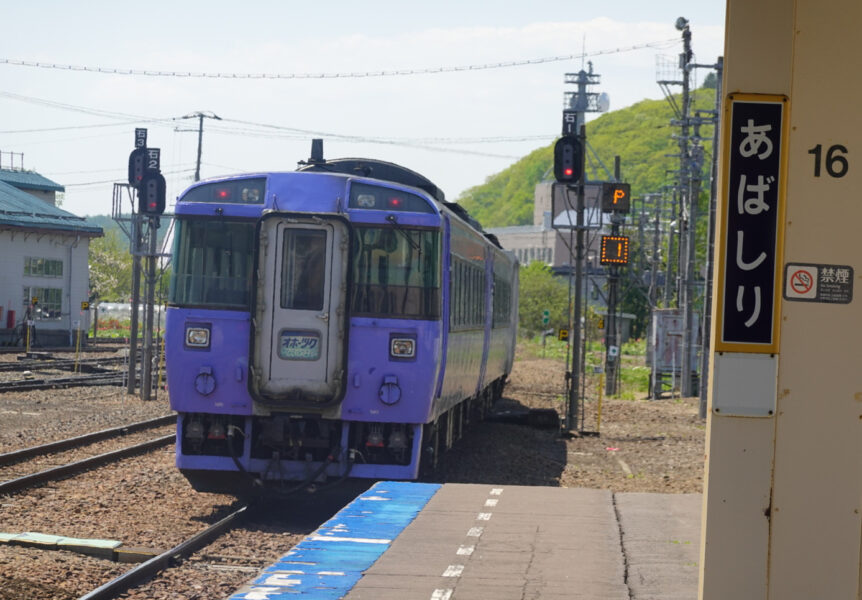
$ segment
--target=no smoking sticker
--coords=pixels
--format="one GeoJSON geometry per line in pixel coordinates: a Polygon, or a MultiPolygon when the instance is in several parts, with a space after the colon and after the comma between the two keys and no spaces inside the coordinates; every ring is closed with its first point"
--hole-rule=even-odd
{"type": "Polygon", "coordinates": [[[784,298],[788,300],[827,303],[835,303],[846,304],[852,302],[853,280],[853,268],[845,265],[811,264],[788,263],[785,267],[785,273],[784,298]]]}
{"type": "Polygon", "coordinates": [[[814,266],[810,266],[792,265],[788,265],[785,294],[788,299],[815,299],[817,295],[817,282],[818,268],[814,266]]]}

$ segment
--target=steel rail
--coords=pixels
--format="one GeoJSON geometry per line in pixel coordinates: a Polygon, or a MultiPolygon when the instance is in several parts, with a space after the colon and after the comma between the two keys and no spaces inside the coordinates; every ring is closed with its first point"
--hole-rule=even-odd
{"type": "Polygon", "coordinates": [[[67,369],[77,366],[87,368],[97,367],[103,365],[109,365],[122,364],[126,359],[122,357],[109,357],[107,358],[89,358],[77,360],[71,359],[31,359],[14,362],[0,362],[0,372],[12,372],[28,370],[67,369]]]}
{"type": "Polygon", "coordinates": [[[84,376],[23,380],[0,382],[0,393],[10,391],[20,391],[44,389],[50,389],[60,387],[80,386],[113,385],[121,383],[125,378],[125,373],[121,371],[113,371],[108,373],[102,373],[84,376]]]}
{"type": "Polygon", "coordinates": [[[176,414],[164,416],[85,434],[70,438],[0,454],[0,465],[8,465],[35,456],[54,453],[134,432],[169,424],[176,422],[176,414]]]}
{"type": "Polygon", "coordinates": [[[0,495],[15,492],[39,484],[59,479],[67,475],[75,474],[89,469],[98,466],[131,456],[149,451],[162,446],[168,445],[174,441],[176,435],[170,434],[132,446],[56,467],[0,483],[0,495]]]}
{"type": "Polygon", "coordinates": [[[79,600],[112,600],[135,585],[178,563],[180,559],[187,557],[207,545],[237,524],[241,520],[247,516],[251,505],[245,505],[226,517],[171,549],[137,566],[123,574],[79,598],[79,600]]]}

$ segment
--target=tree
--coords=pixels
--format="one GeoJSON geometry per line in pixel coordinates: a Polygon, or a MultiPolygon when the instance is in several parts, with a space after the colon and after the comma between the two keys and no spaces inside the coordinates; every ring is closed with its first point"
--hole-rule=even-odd
{"type": "Polygon", "coordinates": [[[105,231],[104,237],[92,240],[89,246],[90,290],[90,298],[108,301],[125,301],[131,296],[132,266],[132,259],[128,247],[128,242],[118,230],[110,229],[105,231]]]}
{"type": "Polygon", "coordinates": [[[532,335],[547,328],[565,328],[569,326],[568,307],[568,286],[564,281],[554,277],[549,266],[539,261],[535,261],[520,270],[519,298],[519,325],[522,332],[527,335],[532,335]],[[550,312],[550,321],[547,326],[542,323],[543,313],[546,309],[550,312]]]}
{"type": "Polygon", "coordinates": [[[717,77],[715,71],[710,71],[705,78],[702,87],[709,89],[716,89],[717,85],[717,77]]]}

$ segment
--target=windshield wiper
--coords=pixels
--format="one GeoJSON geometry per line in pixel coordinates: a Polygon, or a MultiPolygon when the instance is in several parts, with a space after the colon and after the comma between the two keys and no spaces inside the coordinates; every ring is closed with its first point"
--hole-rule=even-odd
{"type": "Polygon", "coordinates": [[[394,228],[406,239],[413,249],[415,249],[418,253],[420,261],[421,259],[422,251],[420,245],[412,239],[412,237],[397,221],[396,216],[391,214],[386,217],[387,221],[393,224],[394,228]]]}

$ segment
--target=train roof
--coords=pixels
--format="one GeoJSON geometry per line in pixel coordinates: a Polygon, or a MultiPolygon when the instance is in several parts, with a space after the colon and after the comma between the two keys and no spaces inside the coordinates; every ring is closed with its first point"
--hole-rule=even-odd
{"type": "Polygon", "coordinates": [[[488,234],[484,231],[480,223],[474,218],[458,203],[446,201],[444,192],[428,179],[415,171],[394,163],[375,159],[357,158],[341,158],[329,160],[324,159],[322,155],[322,142],[318,148],[313,142],[312,151],[312,157],[307,161],[301,162],[298,171],[335,173],[372,178],[401,184],[420,189],[424,191],[459,218],[485,237],[498,248],[502,248],[496,236],[488,234]]]}
{"type": "Polygon", "coordinates": [[[305,171],[339,173],[389,181],[421,189],[441,203],[446,203],[445,196],[442,190],[421,174],[394,163],[374,159],[356,158],[341,158],[332,160],[312,159],[300,166],[299,171],[305,171]]]}

